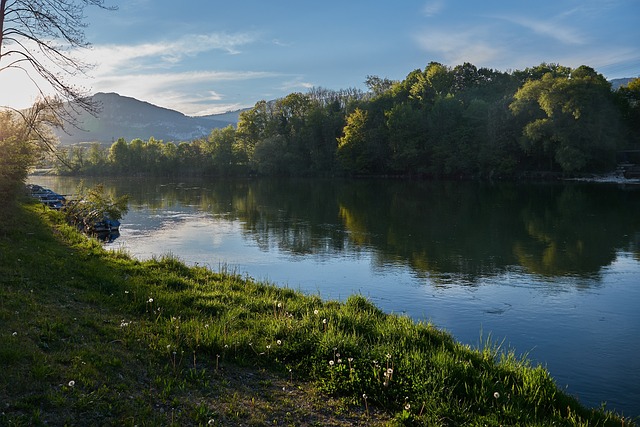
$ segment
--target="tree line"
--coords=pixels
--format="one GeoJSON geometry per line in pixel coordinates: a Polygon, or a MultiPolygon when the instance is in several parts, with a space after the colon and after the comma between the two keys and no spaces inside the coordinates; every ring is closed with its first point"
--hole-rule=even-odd
{"type": "Polygon", "coordinates": [[[98,144],[65,148],[57,167],[62,172],[105,174],[150,174],[157,175],[200,174],[230,176],[251,174],[288,176],[389,175],[446,178],[511,178],[539,172],[565,174],[608,171],[615,168],[619,151],[640,148],[640,78],[614,91],[608,81],[591,67],[583,66],[574,69],[557,64],[543,64],[523,70],[503,72],[467,64],[451,67],[431,61],[426,68],[413,71],[401,82],[368,75],[366,82],[369,91],[351,89],[336,91],[316,87],[305,93],[293,93],[274,101],[261,101],[241,114],[237,126],[213,130],[206,138],[180,143],[135,139],[129,142],[120,139],[106,149],[98,144]]]}

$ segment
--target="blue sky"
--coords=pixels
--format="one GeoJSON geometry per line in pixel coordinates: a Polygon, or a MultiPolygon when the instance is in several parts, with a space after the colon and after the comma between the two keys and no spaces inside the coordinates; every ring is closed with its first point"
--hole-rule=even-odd
{"type": "MultiPolygon", "coordinates": [[[[120,8],[115,12],[87,9],[86,37],[93,45],[92,49],[75,52],[76,56],[96,65],[89,76],[73,81],[96,92],[115,92],[194,115],[222,112],[252,106],[261,99],[274,99],[315,86],[336,89],[355,87],[364,89],[366,75],[375,75],[401,81],[411,71],[434,61],[453,66],[466,62],[503,71],[523,68],[549,62],[575,67],[583,64],[590,65],[608,78],[637,77],[640,73],[640,0],[540,0],[536,1],[476,0],[401,0],[396,2],[369,0],[327,0],[320,2],[265,0],[224,1],[208,0],[106,0],[120,8]]],[[[0,104],[21,107],[34,100],[31,84],[18,74],[5,71],[0,73],[0,104]]]]}

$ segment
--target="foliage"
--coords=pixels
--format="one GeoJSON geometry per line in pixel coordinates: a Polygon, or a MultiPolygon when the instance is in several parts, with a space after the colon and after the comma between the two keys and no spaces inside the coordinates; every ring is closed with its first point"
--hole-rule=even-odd
{"type": "Polygon", "coordinates": [[[76,193],[76,199],[68,201],[65,205],[64,214],[69,223],[87,229],[89,229],[98,223],[107,219],[115,221],[119,221],[128,210],[128,199],[127,195],[118,197],[106,194],[104,186],[98,185],[92,188],[86,190],[82,185],[76,193]]]}
{"type": "Polygon", "coordinates": [[[353,89],[336,91],[313,87],[307,94],[295,93],[274,101],[262,101],[241,114],[237,128],[216,129],[205,139],[175,144],[149,140],[118,141],[111,146],[107,164],[94,150],[90,157],[85,146],[69,150],[68,159],[78,173],[176,174],[243,175],[252,174],[297,176],[314,175],[393,175],[439,177],[512,178],[537,172],[571,174],[614,170],[617,151],[635,149],[640,141],[640,105],[636,80],[614,93],[603,76],[585,65],[574,69],[556,64],[547,64],[508,73],[474,66],[468,62],[451,68],[433,61],[423,70],[414,70],[401,82],[368,75],[366,83],[370,91],[366,93],[353,89]]]}
{"type": "MultiPolygon", "coordinates": [[[[257,282],[228,271],[213,272],[201,267],[190,268],[171,255],[140,262],[119,251],[111,252],[59,222],[58,213],[47,213],[56,233],[47,229],[31,210],[17,216],[10,235],[0,238],[0,279],[4,291],[0,298],[0,360],[6,371],[0,379],[0,396],[5,405],[0,419],[3,424],[155,424],[196,425],[211,421],[220,425],[267,424],[260,414],[267,414],[270,424],[318,416],[327,411],[327,394],[340,401],[343,423],[325,418],[323,425],[378,425],[389,417],[404,425],[631,425],[615,414],[598,409],[587,409],[557,388],[546,369],[521,360],[488,341],[477,350],[458,344],[451,336],[429,324],[416,323],[406,317],[385,314],[362,296],[355,295],[340,303],[257,282]],[[264,378],[246,392],[252,377],[264,378]],[[248,369],[251,374],[235,380],[237,373],[248,369]],[[271,396],[268,405],[261,400],[262,393],[271,396]]],[[[333,418],[339,410],[333,405],[333,418]]]]}
{"type": "Polygon", "coordinates": [[[544,74],[541,79],[529,81],[522,86],[514,96],[515,100],[510,106],[515,114],[522,114],[532,118],[523,128],[523,144],[528,151],[534,151],[556,162],[563,171],[572,172],[583,170],[611,169],[614,164],[617,144],[621,137],[618,122],[619,118],[615,106],[609,83],[592,69],[583,66],[572,71],[570,75],[555,77],[550,73],[544,74]]]}
{"type": "Polygon", "coordinates": [[[56,108],[51,102],[41,101],[36,103],[30,108],[21,112],[16,112],[9,110],[0,110],[0,195],[6,201],[12,201],[23,187],[30,168],[44,152],[53,150],[55,143],[55,139],[51,134],[49,126],[55,126],[58,122],[54,112],[56,108]]]}

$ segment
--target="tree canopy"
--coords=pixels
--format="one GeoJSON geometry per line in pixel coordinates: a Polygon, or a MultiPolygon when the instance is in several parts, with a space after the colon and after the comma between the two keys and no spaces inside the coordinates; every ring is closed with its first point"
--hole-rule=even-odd
{"type": "MultiPolygon", "coordinates": [[[[640,79],[614,92],[604,77],[589,66],[574,68],[545,63],[523,70],[504,72],[483,68],[467,63],[452,67],[431,61],[423,70],[413,70],[400,82],[374,76],[367,76],[368,93],[353,89],[337,91],[314,87],[307,93],[294,93],[273,101],[259,101],[253,108],[242,113],[237,128],[215,130],[205,139],[155,147],[153,154],[137,154],[156,146],[150,142],[118,140],[110,149],[110,166],[100,163],[103,172],[226,175],[249,174],[315,176],[354,175],[390,175],[457,178],[510,178],[536,173],[569,174],[607,171],[615,168],[617,151],[636,148],[640,142],[640,79]]],[[[83,170],[90,172],[92,167],[85,152],[83,170]]],[[[79,155],[68,152],[69,162],[79,155]]]]}

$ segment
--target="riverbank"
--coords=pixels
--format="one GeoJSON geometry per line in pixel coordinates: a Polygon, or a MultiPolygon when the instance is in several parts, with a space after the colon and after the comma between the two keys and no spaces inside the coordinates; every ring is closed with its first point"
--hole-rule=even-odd
{"type": "Polygon", "coordinates": [[[230,272],[212,272],[203,268],[189,268],[171,256],[140,263],[121,252],[105,252],[97,241],[86,238],[62,223],[56,213],[30,204],[7,215],[0,229],[0,280],[3,291],[0,301],[0,362],[4,368],[0,383],[0,423],[11,425],[58,424],[155,425],[383,425],[391,424],[442,425],[630,425],[614,414],[585,408],[559,390],[545,369],[528,365],[488,343],[482,350],[471,350],[429,324],[417,324],[407,318],[384,314],[360,296],[351,297],[344,303],[331,302],[244,278],[230,272]]]}

